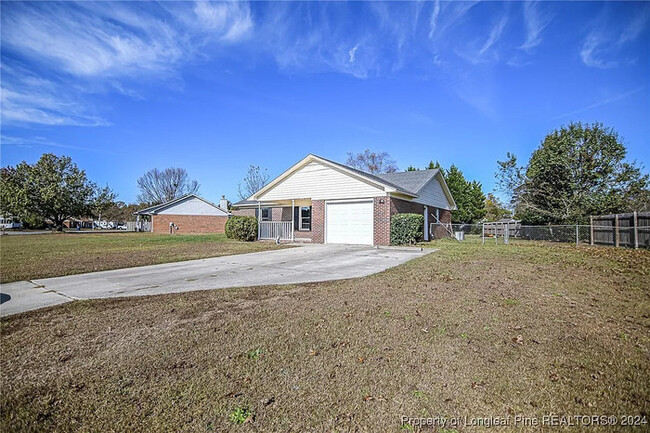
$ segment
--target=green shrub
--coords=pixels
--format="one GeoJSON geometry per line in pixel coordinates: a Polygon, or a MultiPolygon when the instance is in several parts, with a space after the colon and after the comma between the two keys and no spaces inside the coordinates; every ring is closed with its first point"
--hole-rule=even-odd
{"type": "Polygon", "coordinates": [[[240,240],[241,241],[253,241],[257,238],[258,228],[257,218],[250,216],[233,216],[228,219],[225,228],[225,233],[227,238],[240,240]]]}
{"type": "Polygon", "coordinates": [[[419,214],[398,214],[391,217],[390,236],[390,241],[391,245],[402,245],[415,243],[421,240],[423,236],[424,220],[424,216],[419,214]]]}
{"type": "Polygon", "coordinates": [[[30,229],[44,229],[47,225],[44,218],[33,215],[29,215],[20,219],[23,224],[23,228],[30,229]]]}
{"type": "Polygon", "coordinates": [[[254,417],[254,413],[250,409],[246,407],[237,407],[229,414],[229,418],[232,423],[238,425],[242,424],[246,422],[254,417]]]}

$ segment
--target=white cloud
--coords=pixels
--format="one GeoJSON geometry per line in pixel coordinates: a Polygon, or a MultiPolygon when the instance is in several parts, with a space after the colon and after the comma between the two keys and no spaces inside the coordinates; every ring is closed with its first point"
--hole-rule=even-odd
{"type": "Polygon", "coordinates": [[[644,31],[648,29],[647,24],[650,17],[650,6],[645,5],[645,7],[635,10],[635,14],[626,22],[617,17],[616,23],[608,16],[604,14],[592,22],[592,29],[585,38],[580,49],[580,55],[581,59],[586,66],[603,69],[607,69],[617,67],[625,59],[620,56],[621,51],[625,48],[625,45],[636,40],[644,31]],[[612,60],[615,56],[618,60],[612,60]]]}
{"type": "MultiPolygon", "coordinates": [[[[13,146],[25,148],[44,147],[51,147],[63,149],[77,150],[104,153],[103,149],[88,148],[58,143],[41,136],[21,137],[2,135],[0,137],[0,144],[3,146],[13,146]]],[[[111,153],[114,153],[114,149],[111,149],[111,153]]]]}
{"type": "Polygon", "coordinates": [[[583,62],[586,66],[604,69],[612,68],[618,66],[618,62],[606,60],[604,55],[608,44],[606,39],[601,35],[597,33],[591,33],[584,41],[580,52],[580,56],[583,62]]]}
{"type": "Polygon", "coordinates": [[[527,33],[525,41],[519,48],[527,52],[529,52],[541,44],[543,32],[550,23],[552,19],[551,14],[540,12],[538,2],[525,2],[523,5],[523,15],[527,33]]]}
{"type": "Polygon", "coordinates": [[[355,55],[357,50],[359,46],[357,43],[353,48],[349,50],[349,61],[350,63],[354,63],[356,59],[356,57],[355,55]]]}
{"type": "Polygon", "coordinates": [[[194,11],[199,22],[203,29],[216,33],[222,39],[230,41],[237,41],[247,36],[253,27],[250,10],[248,4],[239,2],[235,3],[214,3],[206,1],[200,1],[195,4],[194,11]]]}
{"type": "Polygon", "coordinates": [[[3,66],[16,69],[19,65],[16,54],[23,64],[30,63],[29,75],[22,77],[15,74],[3,78],[2,117],[4,122],[55,125],[107,125],[107,121],[98,116],[88,115],[88,96],[102,88],[106,90],[114,89],[127,96],[142,98],[141,94],[130,89],[124,82],[148,82],[152,79],[174,79],[180,68],[200,55],[210,45],[222,42],[233,43],[246,38],[252,31],[253,25],[249,5],[245,3],[217,3],[197,2],[192,9],[185,4],[166,3],[160,4],[133,2],[84,2],[80,3],[12,2],[3,5],[2,24],[3,66]],[[4,52],[11,52],[13,56],[5,57],[4,52]],[[29,86],[30,79],[37,85],[29,86]]]}
{"type": "Polygon", "coordinates": [[[491,30],[488,38],[483,46],[479,52],[479,55],[483,55],[487,51],[499,40],[507,23],[507,15],[504,14],[496,21],[491,30]]]}
{"type": "Polygon", "coordinates": [[[75,93],[73,89],[64,89],[52,81],[32,75],[26,68],[14,67],[2,64],[2,93],[1,98],[2,106],[1,115],[3,124],[29,124],[91,126],[106,126],[110,124],[99,116],[90,113],[84,103],[75,98],[75,93]]]}
{"type": "Polygon", "coordinates": [[[625,99],[631,96],[644,90],[645,86],[626,92],[617,94],[600,100],[592,103],[580,108],[564,114],[554,117],[553,120],[576,115],[592,109],[625,99]]]}
{"type": "Polygon", "coordinates": [[[432,13],[430,18],[430,22],[429,27],[430,27],[429,34],[429,38],[433,38],[434,35],[436,30],[438,20],[440,13],[440,4],[439,0],[435,0],[432,13]]]}

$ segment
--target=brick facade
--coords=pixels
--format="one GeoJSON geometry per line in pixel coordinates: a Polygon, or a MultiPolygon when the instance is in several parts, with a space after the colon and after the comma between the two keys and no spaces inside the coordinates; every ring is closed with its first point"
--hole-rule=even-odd
{"type": "Polygon", "coordinates": [[[158,214],[152,216],[153,220],[153,232],[159,234],[169,234],[170,230],[169,225],[171,221],[180,228],[173,233],[184,234],[222,233],[225,233],[225,225],[228,219],[228,216],[214,216],[184,215],[158,214]]]}
{"type": "MultiPolygon", "coordinates": [[[[393,215],[404,213],[414,213],[422,215],[424,211],[424,205],[388,196],[374,197],[373,204],[374,217],[373,226],[373,245],[390,245],[390,222],[393,215]]],[[[312,200],[312,218],[310,231],[294,230],[294,240],[299,241],[305,241],[315,243],[325,243],[325,200],[312,200]]],[[[272,221],[292,221],[291,207],[272,207],[271,216],[272,221]]],[[[449,235],[445,228],[437,225],[433,234],[432,238],[441,238],[449,235]]],[[[451,211],[439,209],[440,220],[444,223],[451,223],[451,211]]],[[[255,209],[243,209],[232,211],[233,215],[255,216],[255,209]]],[[[429,206],[429,223],[436,222],[436,208],[429,206]]],[[[155,222],[153,227],[157,230],[155,222]]],[[[167,220],[167,231],[169,222],[167,220]]]]}
{"type": "Polygon", "coordinates": [[[373,226],[373,241],[374,245],[390,245],[390,219],[392,214],[391,211],[391,198],[386,196],[386,197],[374,197],[373,210],[374,217],[373,226]]]}
{"type": "Polygon", "coordinates": [[[256,215],[256,209],[252,208],[247,208],[243,209],[237,209],[231,210],[231,214],[235,216],[251,216],[255,217],[256,215]]]}
{"type": "MultiPolygon", "coordinates": [[[[396,214],[405,213],[414,213],[423,215],[424,211],[424,206],[425,205],[392,197],[390,199],[390,212],[391,216],[396,214]]],[[[450,236],[445,227],[439,225],[434,228],[434,231],[431,237],[434,239],[450,236]]],[[[439,218],[442,223],[451,223],[451,213],[449,210],[439,209],[439,218]]],[[[434,207],[428,206],[428,210],[429,214],[428,219],[429,224],[437,222],[436,217],[436,208],[434,207]]]]}

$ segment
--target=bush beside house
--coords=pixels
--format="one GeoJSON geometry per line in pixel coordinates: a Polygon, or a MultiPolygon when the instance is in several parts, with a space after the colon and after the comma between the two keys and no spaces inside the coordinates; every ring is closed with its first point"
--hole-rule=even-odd
{"type": "Polygon", "coordinates": [[[419,214],[406,213],[392,216],[390,228],[390,241],[391,245],[398,245],[413,244],[421,240],[423,236],[424,220],[424,216],[419,214]]]}
{"type": "Polygon", "coordinates": [[[225,231],[227,238],[240,240],[241,241],[253,241],[257,238],[258,230],[258,223],[256,217],[248,216],[231,216],[228,220],[225,226],[225,231]]]}

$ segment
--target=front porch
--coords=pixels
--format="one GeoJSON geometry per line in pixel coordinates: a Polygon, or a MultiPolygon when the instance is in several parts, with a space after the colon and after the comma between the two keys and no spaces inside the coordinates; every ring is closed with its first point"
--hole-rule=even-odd
{"type": "Polygon", "coordinates": [[[258,240],[300,241],[311,241],[312,200],[308,199],[291,199],[293,200],[272,201],[262,201],[250,202],[243,206],[240,204],[240,209],[247,210],[258,219],[258,240]]]}

